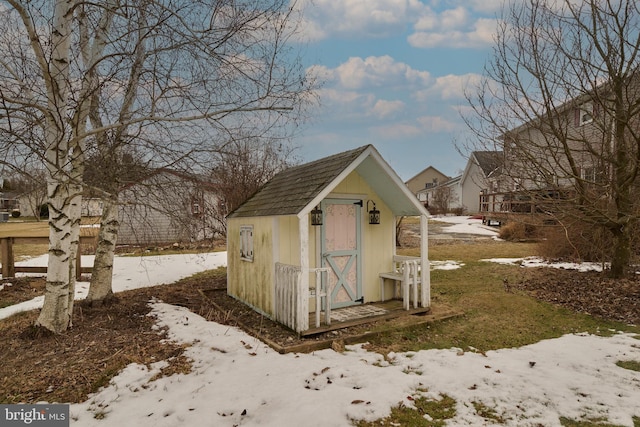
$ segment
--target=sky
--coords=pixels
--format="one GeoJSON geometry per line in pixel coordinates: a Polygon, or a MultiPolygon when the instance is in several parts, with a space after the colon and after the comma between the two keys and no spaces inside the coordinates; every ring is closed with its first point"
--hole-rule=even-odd
{"type": "MultiPolygon", "coordinates": [[[[71,425],[84,427],[131,426],[152,425],[156,427],[212,425],[219,426],[351,426],[350,418],[373,420],[389,415],[391,407],[401,404],[411,407],[416,396],[439,400],[446,395],[456,400],[456,416],[447,423],[452,426],[475,426],[488,423],[475,412],[474,405],[483,405],[504,418],[506,426],[561,426],[559,416],[574,419],[606,419],[611,424],[633,427],[633,417],[640,417],[640,373],[617,366],[618,361],[640,360],[640,341],[637,335],[618,333],[605,337],[576,333],[518,348],[508,348],[482,353],[469,349],[454,348],[380,354],[367,351],[361,344],[347,346],[343,353],[329,349],[309,353],[279,354],[257,339],[236,328],[208,321],[183,307],[150,301],[158,331],[166,327],[169,340],[186,345],[185,355],[193,360],[191,373],[154,378],[167,362],[160,361],[149,366],[130,364],[104,387],[83,402],[70,405],[71,425]]],[[[144,257],[115,257],[113,291],[170,283],[200,271],[226,265],[226,252],[144,257]]],[[[462,217],[446,218],[451,224],[444,232],[485,234],[480,221],[462,217]]],[[[21,305],[20,310],[37,309],[42,302],[36,299],[21,305]]],[[[47,265],[45,255],[24,261],[29,265],[47,265]]],[[[0,308],[0,318],[4,318],[19,310],[15,307],[0,308]]],[[[87,282],[79,282],[77,298],[86,295],[87,282]]],[[[550,267],[572,268],[581,266],[546,264],[550,267]]],[[[515,260],[495,259],[486,262],[519,262],[515,260]]],[[[91,260],[83,256],[83,265],[89,265],[91,260]]]]}
{"type": "Polygon", "coordinates": [[[405,181],[431,165],[450,177],[460,174],[466,164],[467,151],[460,152],[455,148],[465,144],[472,136],[460,115],[468,106],[464,94],[478,82],[491,52],[493,35],[503,0],[298,0],[305,20],[303,33],[305,40],[302,57],[308,73],[318,77],[322,83],[319,93],[320,105],[313,111],[310,122],[295,139],[302,161],[308,161],[372,143],[396,172],[405,181]]]}

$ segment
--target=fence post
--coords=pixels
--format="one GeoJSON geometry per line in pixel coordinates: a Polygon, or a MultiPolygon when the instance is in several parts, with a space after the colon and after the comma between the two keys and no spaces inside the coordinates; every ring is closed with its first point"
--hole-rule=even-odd
{"type": "Polygon", "coordinates": [[[13,250],[13,238],[11,237],[0,238],[0,246],[2,269],[2,278],[15,277],[15,270],[13,250]]]}

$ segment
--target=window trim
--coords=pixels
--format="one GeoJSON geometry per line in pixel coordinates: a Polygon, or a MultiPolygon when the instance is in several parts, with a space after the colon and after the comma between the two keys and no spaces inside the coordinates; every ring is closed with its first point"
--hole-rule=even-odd
{"type": "Polygon", "coordinates": [[[239,246],[240,254],[240,259],[249,262],[253,262],[254,258],[253,235],[254,229],[253,225],[241,225],[239,232],[240,242],[239,246]]]}
{"type": "Polygon", "coordinates": [[[577,118],[577,126],[583,126],[592,123],[594,120],[595,111],[594,108],[594,104],[590,102],[587,102],[578,107],[577,118]]]}

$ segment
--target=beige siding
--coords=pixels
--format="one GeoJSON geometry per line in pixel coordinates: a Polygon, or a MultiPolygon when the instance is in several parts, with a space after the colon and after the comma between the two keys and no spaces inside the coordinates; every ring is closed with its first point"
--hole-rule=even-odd
{"type": "Polygon", "coordinates": [[[218,203],[218,199],[212,191],[190,180],[179,177],[172,173],[159,173],[141,182],[128,187],[119,194],[119,214],[120,228],[118,236],[118,243],[143,245],[154,244],[168,244],[178,242],[192,242],[214,237],[222,229],[222,225],[213,214],[213,207],[218,203]],[[194,202],[198,207],[199,211],[194,211],[194,202]]]}
{"type": "Polygon", "coordinates": [[[274,271],[274,241],[273,230],[274,220],[270,217],[263,217],[259,218],[228,218],[228,254],[228,293],[269,315],[273,315],[274,271]],[[253,226],[253,261],[240,260],[240,227],[246,225],[253,226]]]}
{"type": "MultiPolygon", "coordinates": [[[[278,245],[279,257],[277,261],[286,264],[300,266],[300,245],[298,220],[297,216],[280,216],[275,218],[277,219],[279,231],[278,236],[278,245]]],[[[309,227],[312,232],[314,227],[309,227]]]]}
{"type": "Polygon", "coordinates": [[[428,167],[417,175],[406,182],[407,187],[409,188],[411,192],[415,194],[419,191],[425,189],[427,185],[430,185],[434,183],[434,179],[436,179],[438,184],[441,184],[450,179],[449,178],[432,167],[428,167]]]}

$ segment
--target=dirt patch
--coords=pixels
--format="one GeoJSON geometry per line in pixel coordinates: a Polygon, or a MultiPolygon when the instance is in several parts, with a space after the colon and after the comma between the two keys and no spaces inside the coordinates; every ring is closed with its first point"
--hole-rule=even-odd
{"type": "Polygon", "coordinates": [[[0,280],[0,308],[17,304],[17,303],[30,300],[38,296],[43,295],[45,287],[45,278],[43,277],[34,278],[24,277],[15,278],[0,280]]]}

